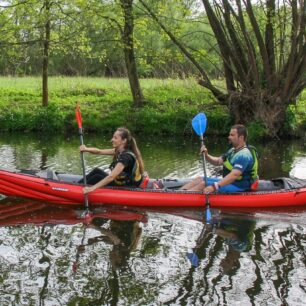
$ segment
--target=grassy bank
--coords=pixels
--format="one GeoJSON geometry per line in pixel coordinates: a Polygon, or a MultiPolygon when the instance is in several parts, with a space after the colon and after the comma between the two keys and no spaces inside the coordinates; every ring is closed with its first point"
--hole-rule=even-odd
{"type": "MultiPolygon", "coordinates": [[[[117,126],[125,126],[129,128],[135,133],[141,133],[146,135],[157,134],[167,134],[184,135],[192,133],[190,121],[194,115],[201,111],[206,113],[208,120],[208,126],[207,133],[216,134],[226,134],[231,124],[226,108],[216,104],[211,94],[196,83],[194,79],[182,80],[160,80],[152,79],[142,80],[141,84],[146,100],[146,104],[143,108],[135,110],[132,104],[132,99],[127,79],[78,78],[50,77],[49,82],[49,107],[41,108],[41,79],[32,77],[22,78],[1,77],[0,82],[0,131],[40,131],[44,132],[63,131],[74,131],[76,127],[74,110],[77,101],[80,101],[83,119],[83,126],[87,132],[112,132],[117,126]]],[[[297,125],[304,125],[306,131],[305,111],[306,107],[306,97],[304,94],[303,100],[293,112],[294,118],[289,121],[297,125]]]]}

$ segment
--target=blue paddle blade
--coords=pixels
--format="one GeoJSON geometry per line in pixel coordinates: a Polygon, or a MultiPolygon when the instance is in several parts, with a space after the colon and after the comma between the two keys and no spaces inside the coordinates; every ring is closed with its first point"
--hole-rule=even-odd
{"type": "Polygon", "coordinates": [[[198,136],[202,136],[205,133],[207,124],[207,119],[205,114],[203,113],[198,113],[192,120],[192,126],[194,130],[198,136]]]}
{"type": "Polygon", "coordinates": [[[193,265],[191,266],[198,267],[199,263],[199,259],[197,255],[194,253],[187,253],[187,257],[191,263],[193,265]]]}
{"type": "Polygon", "coordinates": [[[207,224],[211,223],[212,219],[212,215],[209,207],[207,207],[206,210],[206,223],[209,223],[207,224]]]}

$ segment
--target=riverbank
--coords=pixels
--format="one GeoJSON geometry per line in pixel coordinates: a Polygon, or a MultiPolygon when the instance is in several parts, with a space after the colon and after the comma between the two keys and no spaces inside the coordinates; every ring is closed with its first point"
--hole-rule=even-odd
{"type": "MultiPolygon", "coordinates": [[[[146,101],[145,106],[138,109],[133,108],[132,97],[127,79],[85,78],[49,77],[49,106],[45,108],[41,107],[41,79],[34,77],[18,78],[0,77],[0,131],[27,131],[48,132],[61,131],[66,132],[76,128],[75,117],[75,106],[78,101],[81,106],[84,128],[86,132],[112,132],[117,126],[126,126],[134,132],[149,135],[163,135],[167,134],[180,135],[187,135],[193,132],[189,121],[199,112],[205,112],[208,119],[207,134],[226,134],[232,123],[226,107],[217,105],[209,91],[198,85],[194,79],[182,80],[161,80],[151,79],[141,80],[141,84],[146,101]]],[[[295,108],[291,107],[288,118],[288,134],[295,134],[298,130],[302,136],[306,130],[306,91],[295,108]]],[[[252,135],[262,133],[262,129],[255,122],[249,126],[252,135]]]]}

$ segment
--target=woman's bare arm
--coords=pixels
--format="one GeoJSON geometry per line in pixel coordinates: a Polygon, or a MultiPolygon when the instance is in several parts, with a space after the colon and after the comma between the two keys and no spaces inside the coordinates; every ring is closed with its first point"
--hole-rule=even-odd
{"type": "Polygon", "coordinates": [[[100,149],[92,147],[86,147],[85,145],[81,145],[80,147],[80,151],[82,152],[86,152],[94,154],[105,155],[114,155],[115,153],[115,149],[100,149]]]}

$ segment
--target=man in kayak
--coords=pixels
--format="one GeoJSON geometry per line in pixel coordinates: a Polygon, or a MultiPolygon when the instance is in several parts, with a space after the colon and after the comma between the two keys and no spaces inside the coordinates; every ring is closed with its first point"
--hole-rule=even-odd
{"type": "Polygon", "coordinates": [[[243,125],[236,125],[232,126],[228,138],[229,142],[233,147],[220,157],[216,157],[209,154],[207,148],[204,146],[201,147],[201,154],[205,154],[206,160],[213,165],[218,166],[223,165],[223,178],[207,177],[207,186],[205,186],[205,181],[202,177],[198,177],[192,181],[184,185],[181,189],[195,191],[204,191],[205,193],[218,192],[239,192],[252,189],[256,189],[256,184],[258,180],[257,169],[258,171],[258,162],[256,150],[255,148],[246,144],[247,136],[247,128],[243,125]]]}
{"type": "Polygon", "coordinates": [[[110,166],[111,173],[109,174],[98,168],[93,169],[86,177],[88,185],[94,185],[83,189],[84,194],[86,194],[104,186],[132,186],[137,187],[141,184],[144,171],[144,165],[140,151],[138,148],[136,141],[127,128],[118,128],[113,135],[111,140],[113,148],[111,149],[102,149],[86,147],[85,145],[80,145],[80,152],[88,152],[94,154],[109,155],[113,156],[113,161],[110,166]]]}

